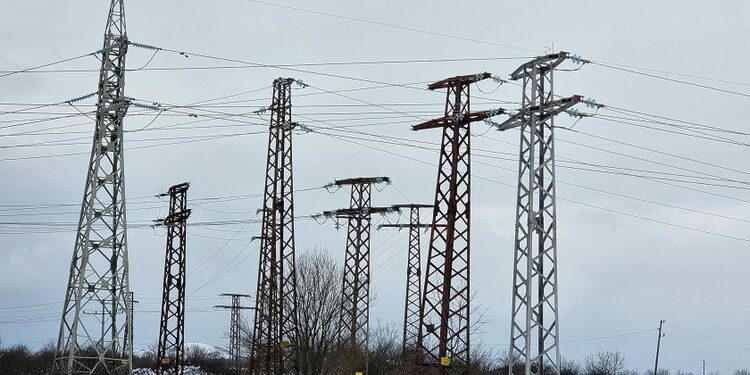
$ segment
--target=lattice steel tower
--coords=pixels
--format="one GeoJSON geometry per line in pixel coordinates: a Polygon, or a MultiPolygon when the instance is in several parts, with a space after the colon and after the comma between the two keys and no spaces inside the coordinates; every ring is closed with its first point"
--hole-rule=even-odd
{"type": "Polygon", "coordinates": [[[292,131],[297,124],[291,122],[291,84],[295,81],[290,78],[277,78],[273,85],[273,100],[270,109],[271,114],[264,194],[263,218],[252,349],[250,366],[252,374],[289,374],[297,372],[297,349],[296,342],[298,317],[297,310],[294,228],[293,185],[292,170],[292,131]]]}
{"type": "MultiPolygon", "coordinates": [[[[497,127],[502,131],[520,126],[520,147],[517,209],[516,214],[511,331],[509,356],[525,367],[525,375],[551,373],[560,375],[560,353],[559,346],[556,220],[554,150],[554,116],[579,102],[582,98],[578,96],[555,100],[553,93],[553,70],[568,57],[562,52],[537,58],[523,65],[510,75],[513,80],[523,79],[522,109],[497,127]]],[[[513,366],[509,366],[509,374],[513,375],[513,366]]]]}
{"type": "Polygon", "coordinates": [[[470,158],[470,123],[492,117],[492,112],[470,112],[470,85],[491,76],[490,72],[474,75],[458,76],[439,81],[428,86],[430,90],[447,89],[444,117],[413,126],[413,130],[443,128],[431,233],[420,317],[421,332],[418,343],[425,373],[462,373],[470,363],[470,184],[471,177],[470,158]]]}
{"type": "Polygon", "coordinates": [[[123,0],[111,0],[102,53],[95,128],[84,193],[62,315],[54,371],[65,374],[126,374],[132,371],[132,341],[127,340],[130,335],[130,299],[125,208],[123,152],[123,121],[128,105],[124,95],[124,77],[127,46],[123,0]],[[87,308],[104,308],[104,333],[100,331],[101,323],[96,318],[84,316],[81,311],[87,308]]]}
{"type": "Polygon", "coordinates": [[[341,365],[345,368],[339,369],[345,374],[354,374],[358,372],[366,372],[369,330],[370,278],[370,249],[371,215],[375,213],[385,213],[394,211],[393,207],[372,207],[371,202],[372,185],[383,183],[390,184],[390,179],[386,177],[357,177],[333,181],[328,187],[351,186],[350,204],[348,208],[331,211],[325,211],[320,215],[340,219],[347,219],[348,223],[341,306],[338,333],[341,354],[346,362],[341,365]]]}
{"type": "Polygon", "coordinates": [[[189,187],[189,183],[182,183],[171,187],[167,193],[160,196],[169,196],[169,213],[167,217],[156,222],[167,227],[167,238],[164,276],[159,339],[157,355],[157,375],[167,374],[178,375],[183,374],[184,344],[184,328],[186,277],[186,237],[187,231],[186,222],[192,211],[187,208],[187,191],[189,187]]]}
{"type": "Polygon", "coordinates": [[[415,204],[401,204],[392,206],[395,210],[409,209],[410,215],[409,223],[399,224],[383,224],[378,226],[378,228],[386,228],[409,229],[409,236],[406,281],[406,290],[405,295],[402,351],[406,353],[415,351],[419,341],[420,315],[422,298],[421,287],[421,261],[420,230],[423,229],[431,228],[431,224],[420,223],[420,208],[433,208],[433,205],[415,204]]]}
{"type": "Polygon", "coordinates": [[[241,341],[241,310],[251,309],[250,307],[242,306],[240,298],[248,298],[251,296],[244,294],[235,294],[225,293],[220,295],[231,297],[231,305],[215,305],[214,308],[225,309],[230,309],[230,327],[229,338],[230,342],[229,346],[230,356],[230,365],[233,370],[237,371],[241,370],[241,350],[242,346],[241,341]]]}

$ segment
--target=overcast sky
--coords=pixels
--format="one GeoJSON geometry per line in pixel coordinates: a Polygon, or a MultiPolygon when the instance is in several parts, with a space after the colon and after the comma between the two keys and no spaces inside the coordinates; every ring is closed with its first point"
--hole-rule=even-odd
{"type": "MultiPolygon", "coordinates": [[[[598,113],[628,118],[627,123],[612,122],[612,117],[590,117],[557,134],[560,327],[563,357],[579,360],[599,350],[621,350],[629,367],[641,370],[652,367],[658,320],[667,319],[660,363],[666,368],[697,372],[702,358],[711,372],[750,366],[750,302],[746,265],[750,259],[747,137],[741,134],[705,132],[637,120],[619,108],[745,132],[748,98],[750,74],[740,67],[750,56],[747,41],[750,3],[682,1],[555,2],[445,1],[313,2],[268,1],[382,23],[367,23],[244,0],[146,1],[128,0],[125,7],[129,40],[186,52],[188,58],[168,52],[154,52],[131,47],[127,57],[127,72],[125,94],[146,103],[186,104],[236,94],[210,110],[244,115],[218,120],[203,107],[162,113],[132,107],[125,121],[128,222],[139,225],[165,215],[167,204],[151,197],[175,183],[191,181],[192,222],[251,219],[260,205],[265,163],[267,116],[246,116],[270,102],[272,79],[289,75],[311,85],[293,92],[294,119],[312,127],[351,126],[358,131],[438,143],[439,130],[412,132],[409,126],[441,114],[445,93],[414,89],[450,76],[488,71],[502,78],[531,57],[552,49],[566,50],[597,62],[634,66],[638,71],[733,91],[728,93],[593,65],[555,75],[557,95],[580,94],[612,107],[598,113]],[[476,59],[450,62],[305,66],[306,72],[254,67],[167,70],[154,68],[239,67],[236,63],[200,58],[196,53],[268,64],[431,59],[476,59]],[[380,85],[371,81],[399,84],[333,95],[325,92],[380,85]],[[382,25],[397,25],[436,33],[410,31],[382,25]],[[200,199],[240,195],[240,199],[200,199]]],[[[10,222],[75,223],[83,188],[93,122],[69,106],[52,106],[11,115],[3,112],[64,101],[96,91],[99,61],[89,57],[44,69],[71,69],[76,71],[17,74],[0,78],[0,334],[3,345],[26,343],[36,347],[56,337],[76,228],[16,225],[10,222]]],[[[501,349],[508,345],[518,131],[500,133],[476,122],[473,131],[472,284],[478,303],[488,309],[490,319],[477,339],[501,349]]],[[[437,151],[389,144],[369,136],[333,131],[295,135],[295,187],[319,187],[334,179],[358,176],[391,176],[394,185],[373,193],[373,205],[434,201],[437,151]]],[[[229,314],[210,307],[225,302],[218,293],[255,293],[258,242],[248,240],[259,232],[259,224],[189,227],[186,341],[225,345],[229,314]]],[[[0,71],[20,69],[85,54],[101,48],[108,2],[75,0],[67,2],[6,0],[0,3],[0,71]]],[[[138,349],[157,342],[165,231],[134,227],[128,232],[132,291],[136,294],[135,343],[138,349]]],[[[407,234],[383,231],[373,233],[373,289],[377,297],[371,313],[373,323],[401,326],[407,234]]],[[[297,250],[302,253],[318,246],[341,260],[346,232],[302,218],[297,223],[297,250]]],[[[484,81],[472,87],[474,110],[519,107],[520,87],[484,81]]],[[[302,216],[347,205],[347,192],[318,189],[296,193],[296,215],[302,216]]],[[[80,111],[91,111],[94,97],[75,103],[80,111]]],[[[576,119],[562,114],[556,124],[569,127],[576,119]]],[[[568,61],[561,69],[578,68],[568,61]]]]}

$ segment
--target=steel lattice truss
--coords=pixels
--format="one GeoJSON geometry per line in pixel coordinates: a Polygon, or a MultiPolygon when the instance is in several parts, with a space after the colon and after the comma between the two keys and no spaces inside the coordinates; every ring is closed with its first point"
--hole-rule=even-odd
{"type": "Polygon", "coordinates": [[[124,95],[124,76],[127,45],[123,0],[112,0],[109,11],[102,54],[95,129],[80,216],[62,315],[54,371],[64,374],[126,374],[132,370],[132,341],[127,340],[130,335],[130,305],[123,163],[123,121],[128,105],[124,95]],[[83,310],[101,309],[101,314],[85,316],[83,310]]]}
{"type": "Polygon", "coordinates": [[[459,76],[440,81],[428,86],[431,90],[446,88],[447,92],[444,117],[413,126],[414,130],[442,128],[442,139],[428,258],[422,299],[421,326],[419,341],[423,366],[436,368],[439,373],[462,373],[470,362],[470,161],[470,123],[491,117],[487,112],[470,112],[470,84],[491,77],[489,73],[475,75],[459,76]]]}
{"type": "Polygon", "coordinates": [[[420,314],[422,298],[421,294],[421,259],[420,230],[432,227],[428,224],[424,224],[420,223],[420,216],[419,212],[420,208],[430,208],[434,207],[430,205],[412,204],[401,204],[392,206],[396,210],[409,208],[410,214],[410,219],[409,223],[403,224],[383,224],[377,228],[388,228],[409,229],[409,240],[406,276],[406,286],[404,310],[403,340],[402,343],[404,353],[412,352],[416,350],[420,333],[419,328],[420,314]]]}
{"type": "Polygon", "coordinates": [[[297,373],[297,352],[296,347],[297,325],[297,306],[294,231],[292,159],[292,131],[295,126],[291,121],[291,85],[295,80],[288,78],[279,78],[274,80],[273,101],[270,108],[271,114],[264,195],[263,218],[254,328],[251,358],[252,374],[275,375],[297,373]]]}
{"type": "Polygon", "coordinates": [[[369,297],[370,269],[370,243],[371,215],[367,210],[371,205],[371,184],[367,183],[352,184],[350,200],[350,209],[365,210],[360,214],[355,213],[348,218],[347,235],[342,294],[342,303],[340,315],[339,340],[351,350],[366,350],[368,341],[369,297]]]}
{"type": "Polygon", "coordinates": [[[342,288],[342,294],[338,334],[340,350],[342,357],[342,373],[352,373],[365,371],[368,345],[369,313],[370,253],[371,213],[385,213],[393,211],[393,207],[371,207],[371,200],[372,185],[384,182],[389,184],[391,180],[387,177],[359,177],[334,181],[330,186],[338,186],[351,185],[350,203],[349,208],[322,212],[322,216],[348,220],[345,261],[342,288]]]}
{"type": "Polygon", "coordinates": [[[187,191],[190,186],[187,182],[170,187],[169,192],[169,215],[158,223],[167,227],[167,238],[160,326],[157,356],[157,374],[181,375],[183,371],[184,347],[184,329],[186,274],[186,222],[191,212],[187,207],[187,191]]]}
{"type": "MultiPolygon", "coordinates": [[[[581,100],[578,96],[557,100],[553,97],[553,72],[555,67],[565,60],[567,54],[561,53],[538,58],[521,66],[511,76],[514,80],[523,79],[522,110],[499,126],[500,131],[520,126],[520,148],[513,284],[513,293],[510,350],[509,356],[525,368],[525,374],[560,373],[559,329],[558,325],[556,221],[553,117],[581,100]]],[[[513,366],[509,367],[509,373],[513,375],[513,366]]]]}
{"type": "Polygon", "coordinates": [[[230,366],[233,370],[237,371],[241,370],[241,363],[242,355],[241,351],[242,347],[241,338],[241,315],[240,310],[246,309],[250,309],[249,307],[241,306],[240,298],[248,298],[251,296],[244,294],[233,294],[225,293],[220,296],[227,296],[231,297],[231,305],[216,305],[215,308],[228,309],[230,310],[230,329],[229,336],[230,366]]]}

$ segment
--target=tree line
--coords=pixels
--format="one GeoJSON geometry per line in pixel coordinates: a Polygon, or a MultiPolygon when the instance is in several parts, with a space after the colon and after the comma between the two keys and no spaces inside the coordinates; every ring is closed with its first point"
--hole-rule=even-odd
{"type": "MultiPolygon", "coordinates": [[[[325,251],[309,250],[297,259],[298,283],[298,316],[299,322],[297,344],[298,360],[297,364],[300,375],[341,375],[341,368],[346,368],[352,352],[348,350],[341,352],[338,340],[338,324],[341,301],[341,286],[343,275],[341,268],[325,251]]],[[[400,325],[377,325],[371,329],[366,359],[368,375],[385,375],[402,374],[413,364],[404,353],[400,325]]],[[[0,375],[50,375],[56,347],[51,342],[35,351],[22,344],[3,347],[0,340],[0,375]]],[[[653,375],[653,371],[640,372],[628,368],[624,357],[619,351],[603,351],[586,356],[582,362],[563,359],[561,365],[561,375],[653,375]]],[[[469,373],[473,375],[506,375],[511,364],[515,374],[523,374],[523,367],[518,365],[503,351],[496,351],[479,343],[472,349],[469,373]]],[[[183,362],[187,366],[200,367],[203,372],[210,375],[235,375],[226,356],[199,346],[189,346],[183,362]]],[[[152,348],[134,354],[133,369],[156,369],[156,351],[152,348]]],[[[252,327],[246,318],[242,326],[243,358],[247,357],[251,347],[252,327]]],[[[700,375],[680,370],[671,374],[667,369],[661,369],[657,375],[700,375]]],[[[474,311],[476,317],[473,330],[481,330],[483,313],[474,311]]],[[[750,375],[748,369],[738,369],[732,375],[750,375]]],[[[248,368],[247,358],[240,367],[244,369],[248,368]]],[[[721,375],[716,371],[706,375],[721,375]]],[[[544,371],[549,375],[553,371],[544,371]]]]}

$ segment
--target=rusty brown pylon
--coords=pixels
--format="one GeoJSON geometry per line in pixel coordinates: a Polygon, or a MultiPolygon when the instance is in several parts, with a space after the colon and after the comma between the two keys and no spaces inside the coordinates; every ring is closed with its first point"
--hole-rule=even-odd
{"type": "Polygon", "coordinates": [[[402,350],[404,361],[404,373],[414,373],[417,359],[419,337],[420,333],[421,289],[421,257],[420,230],[431,228],[431,224],[420,223],[420,208],[433,208],[433,205],[417,204],[400,204],[391,206],[395,209],[410,209],[409,223],[379,225],[378,229],[384,228],[409,229],[408,253],[407,262],[403,329],[402,350]]]}
{"type": "Polygon", "coordinates": [[[432,208],[432,205],[418,204],[400,204],[391,206],[395,209],[409,209],[410,213],[410,219],[408,223],[396,224],[383,224],[378,226],[378,229],[383,228],[409,229],[409,238],[406,277],[406,287],[404,311],[403,339],[402,344],[404,352],[415,349],[418,342],[419,332],[419,318],[421,302],[421,266],[420,229],[426,229],[431,227],[431,224],[420,223],[420,208],[432,208]]]}
{"type": "Polygon", "coordinates": [[[186,223],[191,211],[187,206],[187,191],[190,186],[187,182],[170,187],[169,192],[169,215],[156,223],[167,227],[167,239],[164,276],[159,340],[157,354],[157,374],[181,375],[183,371],[184,347],[184,325],[186,281],[186,236],[187,232],[186,223]]]}
{"type": "Polygon", "coordinates": [[[436,82],[427,86],[430,90],[447,89],[444,116],[413,126],[413,130],[442,128],[442,137],[428,258],[424,283],[420,320],[421,332],[418,343],[424,373],[459,374],[465,372],[470,362],[470,193],[471,188],[470,145],[470,124],[504,112],[500,109],[486,112],[470,112],[470,86],[476,82],[492,77],[490,72],[472,75],[458,76],[436,82]]]}
{"type": "Polygon", "coordinates": [[[273,84],[273,97],[270,112],[269,142],[267,152],[267,163],[264,190],[264,204],[261,210],[263,217],[256,299],[254,325],[250,363],[251,374],[260,375],[272,374],[276,375],[297,374],[297,347],[296,342],[298,322],[297,313],[296,273],[292,163],[292,131],[297,125],[291,121],[291,86],[296,80],[289,78],[277,78],[273,84]]]}
{"type": "Polygon", "coordinates": [[[395,210],[391,207],[372,207],[371,202],[372,185],[383,183],[390,183],[390,179],[386,177],[358,177],[338,180],[328,184],[327,188],[334,187],[351,186],[350,204],[348,208],[322,212],[319,216],[338,219],[347,219],[348,223],[340,315],[338,331],[339,351],[343,359],[341,373],[345,374],[366,373],[367,367],[370,292],[370,247],[371,215],[375,213],[387,213],[395,210]]]}
{"type": "Polygon", "coordinates": [[[220,296],[227,297],[231,297],[231,305],[215,305],[214,308],[221,309],[226,309],[230,310],[229,350],[230,358],[230,367],[234,373],[241,371],[242,367],[242,360],[241,350],[242,346],[241,341],[241,310],[253,309],[251,307],[243,306],[241,304],[241,298],[248,298],[251,296],[246,294],[224,293],[220,296]]]}

